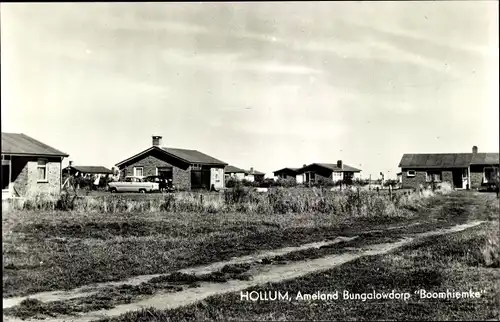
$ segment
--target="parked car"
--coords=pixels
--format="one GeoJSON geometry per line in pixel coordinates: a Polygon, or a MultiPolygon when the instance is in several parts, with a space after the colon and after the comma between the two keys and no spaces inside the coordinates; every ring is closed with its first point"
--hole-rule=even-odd
{"type": "Polygon", "coordinates": [[[175,191],[175,187],[173,184],[171,179],[167,179],[163,177],[159,176],[148,176],[143,179],[146,181],[151,182],[155,182],[159,184],[159,190],[161,191],[165,191],[170,192],[175,191]]]}
{"type": "Polygon", "coordinates": [[[159,183],[146,181],[141,178],[135,177],[126,177],[124,181],[110,182],[108,185],[108,190],[111,192],[138,192],[143,193],[150,192],[159,191],[159,183]]]}

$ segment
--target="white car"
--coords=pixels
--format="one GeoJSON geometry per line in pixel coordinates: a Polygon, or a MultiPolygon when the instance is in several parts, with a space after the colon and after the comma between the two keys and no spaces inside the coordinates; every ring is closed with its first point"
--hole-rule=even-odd
{"type": "Polygon", "coordinates": [[[137,177],[126,177],[124,181],[112,182],[108,183],[108,190],[111,192],[138,192],[143,193],[150,192],[159,191],[159,183],[146,181],[141,178],[137,177]]]}

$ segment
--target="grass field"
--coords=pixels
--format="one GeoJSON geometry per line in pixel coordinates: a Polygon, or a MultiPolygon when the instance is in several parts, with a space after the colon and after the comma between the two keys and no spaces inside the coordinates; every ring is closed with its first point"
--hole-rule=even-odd
{"type": "Polygon", "coordinates": [[[239,293],[213,297],[194,305],[167,311],[151,309],[128,313],[109,321],[120,322],[139,321],[260,320],[470,320],[498,320],[500,316],[498,301],[500,294],[500,273],[498,262],[494,265],[485,262],[482,250],[491,238],[498,235],[498,222],[448,236],[441,236],[415,243],[397,252],[380,256],[364,257],[331,270],[278,284],[269,284],[247,290],[259,292],[279,291],[290,295],[291,301],[254,301],[242,300],[239,293]],[[374,291],[390,293],[394,290],[411,294],[409,300],[357,300],[343,297],[343,292],[347,291],[351,294],[367,294],[374,291]],[[479,298],[446,299],[422,298],[413,292],[423,289],[431,294],[448,290],[459,292],[477,291],[481,293],[479,298]],[[336,291],[341,293],[339,300],[318,301],[308,301],[297,298],[297,294],[332,293],[336,291]]]}
{"type": "MultiPolygon", "coordinates": [[[[161,197],[156,205],[150,200],[129,200],[124,196],[113,197],[133,204],[133,207],[105,212],[98,196],[92,196],[93,204],[70,211],[38,210],[12,210],[2,215],[4,272],[3,283],[5,297],[30,294],[36,292],[72,288],[98,282],[111,281],[144,274],[168,273],[175,270],[249,254],[258,251],[305,244],[339,236],[359,235],[362,231],[385,228],[394,225],[407,225],[407,228],[378,234],[361,234],[360,239],[333,247],[292,253],[280,258],[269,258],[268,261],[290,261],[314,258],[341,251],[343,247],[354,247],[373,242],[386,242],[405,233],[428,230],[478,219],[487,220],[498,220],[498,201],[494,195],[460,192],[450,194],[430,193],[406,195],[390,200],[386,196],[373,193],[337,192],[310,190],[306,193],[293,189],[280,189],[268,195],[248,193],[236,201],[223,194],[205,194],[201,202],[197,194],[179,194],[170,199],[170,207],[163,207],[161,197]],[[419,226],[409,225],[416,222],[423,223],[419,226]]],[[[135,294],[150,294],[166,285],[162,280],[136,287],[125,286],[109,289],[94,296],[66,303],[54,303],[41,309],[40,303],[31,302],[25,303],[32,309],[14,308],[10,311],[31,316],[35,311],[76,312],[102,308],[133,300],[135,294]]],[[[234,310],[225,311],[233,296],[224,296],[208,300],[218,302],[224,310],[215,312],[195,306],[196,315],[190,315],[181,309],[170,312],[153,311],[153,315],[163,321],[169,316],[191,319],[238,318],[246,310],[256,310],[252,319],[273,319],[273,307],[269,306],[266,314],[253,306],[263,304],[239,303],[234,310]]],[[[203,278],[210,280],[221,280],[245,278],[245,269],[230,268],[203,278]]],[[[146,318],[137,313],[122,319],[146,318]]],[[[300,319],[300,315],[291,314],[288,319],[300,319]]],[[[480,240],[473,248],[483,247],[480,240]]],[[[372,269],[377,272],[378,266],[375,262],[372,269]]],[[[289,304],[299,308],[303,304],[289,304]]],[[[438,257],[428,259],[429,264],[438,257]]],[[[442,269],[442,265],[431,269],[442,269]]]]}

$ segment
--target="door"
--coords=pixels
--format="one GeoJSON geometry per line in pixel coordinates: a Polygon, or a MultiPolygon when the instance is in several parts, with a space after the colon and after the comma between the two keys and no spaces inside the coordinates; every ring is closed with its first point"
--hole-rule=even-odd
{"type": "Polygon", "coordinates": [[[462,187],[460,188],[466,188],[469,184],[469,176],[468,169],[466,168],[462,170],[462,187]]]}
{"type": "Polygon", "coordinates": [[[211,173],[210,168],[203,168],[202,171],[202,188],[206,189],[210,189],[211,177],[211,173]]]}
{"type": "Polygon", "coordinates": [[[461,189],[467,186],[464,184],[463,180],[463,170],[465,169],[454,169],[452,170],[452,174],[453,186],[456,188],[461,189]]]}
{"type": "Polygon", "coordinates": [[[8,189],[10,181],[10,160],[2,160],[2,169],[1,178],[2,190],[8,189]]]}
{"type": "Polygon", "coordinates": [[[194,189],[198,189],[202,187],[202,171],[200,170],[191,170],[191,188],[194,189]]]}

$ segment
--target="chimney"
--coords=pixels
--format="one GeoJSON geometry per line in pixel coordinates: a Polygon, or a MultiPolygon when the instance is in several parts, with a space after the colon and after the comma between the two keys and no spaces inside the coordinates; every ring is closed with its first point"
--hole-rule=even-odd
{"type": "Polygon", "coordinates": [[[473,154],[477,154],[478,152],[478,147],[477,146],[473,146],[472,148],[472,152],[473,154]]]}
{"type": "Polygon", "coordinates": [[[161,146],[162,144],[162,136],[152,136],[152,145],[155,146],[161,146]]]}
{"type": "Polygon", "coordinates": [[[69,166],[71,167],[73,163],[73,161],[69,161],[69,166]]]}
{"type": "Polygon", "coordinates": [[[306,167],[308,165],[304,164],[303,163],[303,167],[306,167]]]}
{"type": "Polygon", "coordinates": [[[254,169],[252,166],[250,169],[250,173],[253,174],[254,173],[254,169]]]}
{"type": "Polygon", "coordinates": [[[338,160],[337,163],[337,167],[341,169],[343,168],[343,165],[342,160],[338,160]]]}

